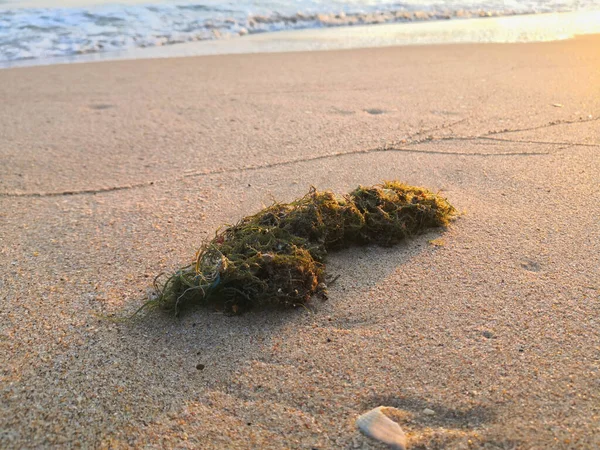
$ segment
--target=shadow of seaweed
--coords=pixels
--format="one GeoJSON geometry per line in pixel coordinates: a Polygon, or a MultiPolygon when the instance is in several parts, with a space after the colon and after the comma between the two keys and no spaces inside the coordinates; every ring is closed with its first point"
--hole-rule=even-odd
{"type": "Polygon", "coordinates": [[[194,370],[199,374],[221,372],[218,377],[221,381],[227,379],[227,373],[234,370],[248,358],[270,341],[272,335],[277,335],[280,329],[291,322],[302,322],[307,314],[302,310],[263,310],[251,311],[243,315],[232,316],[205,308],[198,308],[186,312],[179,318],[155,309],[127,325],[129,337],[134,340],[144,339],[150,355],[163,355],[165,359],[173,355],[186,356],[185,363],[176,365],[187,371],[194,370]]]}

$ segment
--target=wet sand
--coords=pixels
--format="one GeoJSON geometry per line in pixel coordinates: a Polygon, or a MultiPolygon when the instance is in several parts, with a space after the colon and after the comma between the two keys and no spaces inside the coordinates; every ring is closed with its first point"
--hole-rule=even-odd
{"type": "Polygon", "coordinates": [[[394,406],[411,448],[592,448],[600,445],[600,203],[600,72],[599,35],[567,41],[535,44],[424,46],[304,53],[215,56],[0,70],[0,345],[4,360],[1,373],[0,442],[1,448],[384,448],[359,433],[353,423],[358,415],[379,405],[394,406]],[[311,311],[255,311],[236,318],[200,309],[176,319],[155,312],[125,323],[108,320],[136,311],[156,274],[185,265],[214,230],[277,200],[287,201],[305,193],[311,185],[340,192],[387,179],[395,179],[441,191],[463,214],[446,230],[438,230],[391,249],[367,247],[331,254],[327,272],[339,276],[326,302],[314,299],[311,311]]]}

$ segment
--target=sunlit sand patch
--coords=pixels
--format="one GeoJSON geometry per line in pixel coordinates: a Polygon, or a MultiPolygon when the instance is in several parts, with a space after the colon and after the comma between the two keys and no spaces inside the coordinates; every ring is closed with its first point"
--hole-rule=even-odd
{"type": "MultiPolygon", "coordinates": [[[[392,407],[380,406],[358,417],[355,424],[364,434],[388,445],[394,450],[417,449],[473,448],[480,447],[485,440],[477,430],[469,429],[461,429],[442,427],[432,427],[419,425],[415,419],[415,414],[410,412],[392,407]]],[[[429,415],[423,411],[423,415],[429,415]]]]}

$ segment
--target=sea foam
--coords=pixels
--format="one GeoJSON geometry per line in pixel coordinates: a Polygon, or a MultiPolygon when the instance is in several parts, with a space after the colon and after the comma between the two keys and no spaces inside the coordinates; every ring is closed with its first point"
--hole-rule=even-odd
{"type": "MultiPolygon", "coordinates": [[[[43,59],[104,52],[110,52],[206,40],[225,39],[234,36],[288,30],[342,26],[440,20],[509,15],[569,10],[574,8],[555,1],[490,1],[450,0],[442,1],[414,0],[401,3],[383,0],[326,1],[306,0],[291,2],[282,0],[262,1],[243,0],[234,2],[217,1],[140,4],[138,0],[126,0],[119,4],[95,4],[93,0],[68,8],[52,7],[52,0],[27,0],[23,3],[17,0],[0,6],[0,63],[32,59],[43,59]],[[19,8],[20,4],[39,7],[19,8]]],[[[576,9],[582,9],[595,6],[593,0],[581,0],[576,9]]]]}

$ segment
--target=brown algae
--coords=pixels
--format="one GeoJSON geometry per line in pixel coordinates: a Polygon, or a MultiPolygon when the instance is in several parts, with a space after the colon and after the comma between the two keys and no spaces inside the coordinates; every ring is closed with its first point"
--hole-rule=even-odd
{"type": "Polygon", "coordinates": [[[328,251],[345,248],[354,245],[376,244],[383,246],[394,245],[406,237],[420,233],[427,228],[447,225],[457,211],[445,199],[423,188],[409,186],[395,181],[389,181],[370,187],[360,186],[348,195],[338,196],[330,192],[319,192],[313,188],[302,198],[287,204],[276,203],[254,215],[243,218],[239,223],[216,233],[215,238],[198,251],[194,263],[177,271],[157,288],[157,298],[151,302],[162,309],[176,313],[193,305],[211,305],[230,313],[240,313],[254,306],[296,306],[304,304],[321,289],[325,276],[324,262],[328,251]]]}

